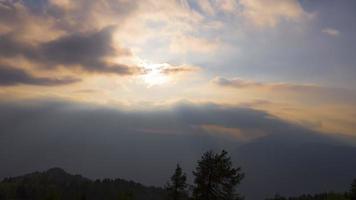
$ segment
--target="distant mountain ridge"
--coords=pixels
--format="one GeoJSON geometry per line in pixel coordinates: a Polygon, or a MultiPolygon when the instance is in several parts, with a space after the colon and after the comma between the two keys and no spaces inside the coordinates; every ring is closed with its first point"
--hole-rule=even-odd
{"type": "Polygon", "coordinates": [[[136,182],[119,179],[115,179],[91,180],[80,175],[72,175],[60,168],[52,168],[44,172],[36,172],[12,178],[6,178],[0,182],[0,200],[11,199],[26,200],[24,199],[49,200],[65,199],[68,200],[97,200],[101,199],[130,200],[157,200],[164,199],[165,193],[162,188],[154,187],[148,187],[136,182]]]}

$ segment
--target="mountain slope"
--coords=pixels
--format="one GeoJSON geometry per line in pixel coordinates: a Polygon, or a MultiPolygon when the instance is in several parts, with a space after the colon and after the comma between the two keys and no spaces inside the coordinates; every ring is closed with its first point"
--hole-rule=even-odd
{"type": "Polygon", "coordinates": [[[47,199],[86,200],[106,199],[108,200],[112,199],[127,200],[131,199],[136,200],[159,200],[164,198],[164,189],[153,187],[147,187],[135,182],[118,179],[108,179],[92,181],[79,175],[72,175],[59,168],[53,168],[43,172],[37,172],[17,177],[4,179],[0,184],[0,199],[37,199],[35,200],[47,199]]]}

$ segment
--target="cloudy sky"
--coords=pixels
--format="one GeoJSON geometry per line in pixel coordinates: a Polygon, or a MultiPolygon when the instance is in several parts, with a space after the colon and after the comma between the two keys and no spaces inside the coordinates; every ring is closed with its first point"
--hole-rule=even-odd
{"type": "Polygon", "coordinates": [[[1,100],[60,99],[72,101],[107,105],[125,109],[145,109],[163,105],[168,106],[180,101],[205,102],[233,105],[246,105],[267,111],[274,115],[321,131],[349,135],[353,135],[356,127],[356,91],[356,71],[355,40],[356,25],[355,2],[348,0],[337,1],[327,0],[239,0],[170,0],[166,1],[114,0],[81,0],[77,1],[61,0],[1,0],[0,5],[0,90],[1,100]]]}
{"type": "MultiPolygon", "coordinates": [[[[18,137],[25,144],[29,136],[36,144],[42,140],[37,138],[68,137],[68,146],[74,145],[77,136],[85,137],[86,132],[92,138],[89,122],[95,127],[95,121],[106,130],[100,141],[106,141],[107,137],[122,138],[112,133],[116,128],[122,134],[136,133],[154,137],[146,142],[135,137],[133,146],[156,144],[159,140],[173,135],[186,138],[182,133],[192,133],[188,140],[192,146],[203,143],[197,135],[214,136],[214,146],[210,140],[202,149],[215,146],[227,147],[216,142],[232,136],[238,144],[255,141],[289,132],[301,139],[308,132],[313,141],[336,140],[343,145],[355,146],[356,139],[356,1],[350,0],[143,0],[0,0],[0,123],[3,141],[0,157],[9,159],[8,174],[16,174],[11,169],[20,163],[9,158],[18,152],[17,141],[18,137]],[[79,131],[78,135],[69,137],[68,133],[79,131]],[[37,135],[33,137],[26,135],[27,131],[37,135]],[[84,114],[90,114],[93,118],[86,118],[84,114]]],[[[161,184],[163,179],[145,182],[151,184],[161,184]]],[[[39,150],[27,143],[28,148],[36,154],[39,150]]],[[[40,148],[48,148],[51,139],[40,148]]],[[[170,138],[170,143],[178,145],[182,140],[175,142],[170,138]]],[[[105,175],[92,172],[93,177],[105,175]]],[[[88,146],[93,145],[98,149],[103,148],[88,142],[88,146]]]]}

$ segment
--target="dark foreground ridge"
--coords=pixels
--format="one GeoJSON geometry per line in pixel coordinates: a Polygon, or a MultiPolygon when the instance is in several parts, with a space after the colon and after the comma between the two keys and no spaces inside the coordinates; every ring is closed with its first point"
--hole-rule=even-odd
{"type": "MultiPolygon", "coordinates": [[[[115,179],[91,180],[80,175],[73,175],[66,172],[60,168],[52,168],[44,172],[36,172],[12,178],[6,178],[0,182],[0,200],[85,200],[109,200],[113,199],[118,200],[169,200],[171,199],[165,189],[157,187],[148,187],[136,182],[119,179],[115,179]]],[[[356,178],[347,192],[341,193],[331,193],[312,194],[314,195],[307,194],[296,197],[285,197],[278,195],[272,198],[266,198],[266,200],[356,200],[356,178]]],[[[178,198],[184,200],[190,199],[187,197],[178,198]]],[[[244,199],[249,199],[248,197],[244,199]]]]}
{"type": "Polygon", "coordinates": [[[66,172],[60,168],[52,168],[44,172],[37,172],[13,178],[5,178],[0,184],[0,200],[6,200],[10,199],[23,200],[27,199],[36,200],[57,200],[61,199],[70,200],[109,200],[113,199],[118,200],[159,200],[164,199],[164,189],[155,187],[148,187],[138,183],[121,179],[115,179],[91,180],[80,175],[73,175],[66,172]]]}

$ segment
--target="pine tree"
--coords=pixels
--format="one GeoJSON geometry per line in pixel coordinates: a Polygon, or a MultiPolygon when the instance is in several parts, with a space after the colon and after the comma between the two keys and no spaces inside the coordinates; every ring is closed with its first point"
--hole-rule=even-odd
{"type": "Polygon", "coordinates": [[[204,153],[200,161],[198,161],[198,165],[193,173],[195,177],[194,183],[193,196],[195,200],[237,200],[242,199],[236,191],[236,186],[240,183],[244,176],[241,172],[241,168],[233,168],[231,160],[227,152],[223,150],[219,155],[211,151],[204,153]]]}
{"type": "Polygon", "coordinates": [[[356,179],[354,179],[351,185],[350,192],[350,200],[356,200],[356,179]]]}
{"type": "Polygon", "coordinates": [[[187,195],[187,191],[186,190],[187,186],[186,181],[186,175],[183,171],[179,164],[177,164],[175,171],[175,172],[172,176],[169,183],[167,183],[166,189],[170,200],[179,200],[186,199],[187,195]]]}

